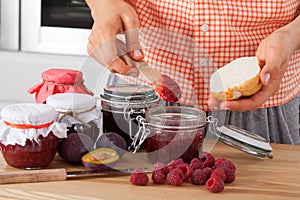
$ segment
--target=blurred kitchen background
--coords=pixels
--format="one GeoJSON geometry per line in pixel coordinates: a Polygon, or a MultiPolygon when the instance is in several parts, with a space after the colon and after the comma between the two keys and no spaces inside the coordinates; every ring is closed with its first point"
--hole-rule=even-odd
{"type": "Polygon", "coordinates": [[[86,86],[97,94],[101,92],[101,85],[105,84],[108,73],[106,69],[97,63],[87,55],[86,51],[88,38],[93,21],[90,14],[90,11],[84,0],[0,0],[0,86],[0,108],[7,104],[18,102],[34,102],[34,95],[28,94],[27,89],[42,81],[41,76],[42,72],[50,68],[63,68],[78,69],[83,71],[84,78],[86,86]]]}

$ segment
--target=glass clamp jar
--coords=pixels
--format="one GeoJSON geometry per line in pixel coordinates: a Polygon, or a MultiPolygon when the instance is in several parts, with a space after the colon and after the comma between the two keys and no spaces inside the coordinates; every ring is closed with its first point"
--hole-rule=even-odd
{"type": "Polygon", "coordinates": [[[54,107],[57,113],[57,121],[66,124],[68,129],[67,134],[67,138],[63,139],[60,144],[58,153],[61,158],[68,163],[77,164],[81,163],[81,156],[94,148],[96,142],[100,134],[101,120],[101,112],[97,109],[96,104],[96,97],[87,94],[71,93],[60,93],[49,96],[46,101],[46,104],[54,107]]]}
{"type": "MultiPolygon", "coordinates": [[[[158,104],[159,98],[152,87],[145,85],[140,85],[131,84],[127,85],[121,85],[109,86],[105,88],[103,93],[101,96],[101,108],[103,115],[103,130],[104,134],[107,132],[114,132],[122,136],[125,140],[130,151],[133,143],[136,142],[136,135],[139,131],[140,125],[137,119],[138,116],[145,117],[146,112],[152,107],[158,104]]],[[[139,146],[142,151],[144,148],[144,146],[139,146]]]]}
{"type": "Polygon", "coordinates": [[[205,135],[205,129],[207,120],[205,112],[192,107],[184,106],[158,106],[150,109],[146,116],[147,123],[144,123],[148,130],[148,132],[142,137],[147,137],[146,143],[147,157],[152,162],[162,162],[167,163],[176,159],[181,158],[188,163],[194,158],[199,156],[202,151],[202,147],[205,135]]]}
{"type": "Polygon", "coordinates": [[[47,167],[52,161],[58,150],[59,138],[65,138],[67,130],[65,125],[60,123],[55,122],[56,117],[56,113],[53,107],[44,104],[26,103],[20,103],[18,104],[12,104],[5,107],[1,110],[0,133],[0,145],[3,156],[8,165],[18,168],[29,169],[37,169],[47,167]]]}

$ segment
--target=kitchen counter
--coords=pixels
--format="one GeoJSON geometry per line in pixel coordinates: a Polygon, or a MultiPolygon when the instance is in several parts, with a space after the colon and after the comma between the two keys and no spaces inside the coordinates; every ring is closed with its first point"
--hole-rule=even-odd
{"type": "MultiPolygon", "coordinates": [[[[129,175],[121,176],[102,176],[90,178],[74,178],[61,181],[9,184],[0,185],[0,199],[20,199],[24,200],[31,199],[53,200],[54,199],[71,200],[76,200],[80,199],[84,200],[101,199],[110,200],[119,199],[126,200],[141,199],[145,200],[150,199],[176,200],[211,199],[234,200],[232,199],[255,200],[261,199],[266,200],[270,199],[274,200],[285,199],[300,199],[300,146],[276,144],[272,144],[274,158],[272,159],[255,157],[234,149],[219,142],[214,147],[210,153],[217,158],[224,157],[233,161],[237,167],[236,178],[235,182],[225,185],[225,189],[220,193],[215,194],[210,192],[203,186],[195,186],[190,183],[185,183],[181,186],[171,186],[166,184],[160,185],[156,185],[151,182],[146,186],[135,186],[129,183],[129,175]]],[[[18,170],[7,165],[1,156],[0,165],[1,171],[7,171],[18,170]]],[[[62,164],[59,158],[56,158],[49,168],[61,167],[62,164]]],[[[71,166],[65,166],[68,170],[71,166]]],[[[149,173],[150,181],[151,177],[149,173]]]]}

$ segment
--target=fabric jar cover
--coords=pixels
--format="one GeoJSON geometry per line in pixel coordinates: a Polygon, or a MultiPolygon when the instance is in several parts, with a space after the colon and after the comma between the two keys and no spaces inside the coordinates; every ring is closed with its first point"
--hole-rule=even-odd
{"type": "Polygon", "coordinates": [[[67,138],[67,128],[65,124],[59,123],[55,121],[56,116],[56,112],[54,108],[48,105],[43,104],[29,103],[20,103],[18,104],[12,104],[7,106],[2,109],[1,114],[2,119],[0,121],[0,142],[5,145],[13,145],[18,144],[24,146],[27,139],[34,141],[38,143],[38,138],[41,134],[44,138],[51,132],[58,138],[67,138]]]}
{"type": "Polygon", "coordinates": [[[42,75],[43,82],[37,84],[28,90],[28,93],[32,94],[35,93],[35,99],[37,103],[45,103],[46,100],[48,96],[58,93],[69,93],[67,92],[76,93],[80,93],[92,95],[94,93],[87,89],[85,85],[84,86],[83,76],[82,72],[78,70],[66,69],[57,69],[53,68],[55,69],[49,69],[43,72],[42,75]]]}
{"type": "Polygon", "coordinates": [[[96,104],[96,98],[90,95],[77,93],[59,93],[61,94],[56,94],[49,96],[46,100],[46,104],[51,106],[55,108],[57,112],[57,121],[66,124],[70,128],[73,124],[80,123],[88,123],[92,121],[100,128],[101,112],[97,109],[96,104]]]}

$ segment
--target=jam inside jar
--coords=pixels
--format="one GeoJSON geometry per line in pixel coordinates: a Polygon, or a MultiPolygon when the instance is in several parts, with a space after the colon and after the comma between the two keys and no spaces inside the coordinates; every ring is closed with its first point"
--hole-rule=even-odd
{"type": "Polygon", "coordinates": [[[150,134],[147,138],[146,143],[147,156],[151,163],[162,162],[167,163],[178,158],[182,158],[188,164],[193,158],[198,157],[202,150],[202,145],[204,140],[205,132],[206,116],[204,112],[195,108],[180,106],[158,106],[150,110],[147,119],[149,121],[148,128],[150,130],[150,134]]]}
{"type": "MultiPolygon", "coordinates": [[[[128,147],[131,148],[135,135],[139,129],[138,123],[136,119],[138,116],[145,117],[145,113],[152,107],[158,104],[159,99],[152,87],[146,85],[125,84],[115,85],[107,86],[104,90],[104,92],[101,96],[101,110],[103,114],[103,133],[114,132],[118,134],[123,137],[126,142],[128,147]]],[[[145,149],[144,145],[139,148],[140,151],[145,149]]]]}
{"type": "Polygon", "coordinates": [[[27,139],[24,146],[18,144],[12,145],[5,145],[0,143],[3,156],[6,161],[9,165],[17,168],[30,169],[37,169],[47,167],[52,161],[58,149],[59,139],[58,137],[54,136],[51,131],[45,138],[41,134],[38,138],[38,141],[32,140],[27,139]]]}

